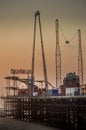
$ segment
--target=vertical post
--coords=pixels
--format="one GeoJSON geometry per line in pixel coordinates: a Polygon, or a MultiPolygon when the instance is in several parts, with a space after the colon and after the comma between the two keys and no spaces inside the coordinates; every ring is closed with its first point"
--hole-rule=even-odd
{"type": "Polygon", "coordinates": [[[47,97],[48,86],[47,73],[46,67],[45,56],[43,43],[42,30],[41,26],[40,13],[38,14],[39,18],[39,22],[40,34],[41,43],[42,55],[43,65],[44,77],[45,83],[46,95],[47,97]]]}
{"type": "Polygon", "coordinates": [[[34,60],[35,56],[35,43],[36,31],[36,14],[35,16],[34,29],[33,44],[33,48],[32,57],[32,65],[31,78],[31,85],[29,91],[30,96],[33,96],[33,88],[34,90],[33,86],[34,74],[34,62],[35,58],[34,60]]]}
{"type": "Polygon", "coordinates": [[[82,30],[78,29],[78,38],[79,46],[78,59],[78,73],[80,80],[80,84],[83,84],[83,60],[82,53],[81,40],[81,31],[82,30]]]}

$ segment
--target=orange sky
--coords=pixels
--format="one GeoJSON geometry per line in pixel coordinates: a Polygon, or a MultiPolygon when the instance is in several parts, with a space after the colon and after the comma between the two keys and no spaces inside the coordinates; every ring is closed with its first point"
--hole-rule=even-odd
{"type": "MultiPolygon", "coordinates": [[[[86,35],[86,13],[85,15],[86,9],[86,1],[84,0],[65,0],[65,2],[62,1],[64,0],[46,0],[48,1],[42,0],[14,0],[16,1],[10,0],[2,0],[4,1],[0,1],[0,87],[5,86],[5,82],[4,77],[10,75],[10,69],[12,68],[19,69],[23,68],[27,69],[31,69],[32,52],[33,38],[34,16],[34,12],[38,10],[40,11],[41,15],[42,30],[43,36],[44,45],[47,70],[48,79],[54,86],[55,84],[55,34],[55,19],[58,18],[60,23],[60,25],[67,39],[70,40],[71,38],[77,31],[80,27],[82,34],[82,46],[83,54],[84,76],[84,83],[86,83],[86,68],[85,66],[86,62],[85,58],[86,52],[86,47],[85,43],[86,39],[85,33],[86,35]]],[[[77,36],[73,39],[69,45],[66,45],[63,37],[61,33],[62,32],[59,32],[60,38],[60,46],[62,58],[62,79],[69,72],[74,72],[74,70],[77,74],[78,58],[77,60],[78,54],[78,36],[77,36]]],[[[43,79],[42,66],[41,51],[39,35],[39,29],[37,28],[36,50],[35,65],[35,78],[38,79],[43,79]]]]}

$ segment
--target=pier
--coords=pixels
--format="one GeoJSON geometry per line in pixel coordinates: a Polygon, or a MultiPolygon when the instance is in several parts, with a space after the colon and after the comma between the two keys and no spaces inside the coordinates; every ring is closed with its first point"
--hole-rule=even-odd
{"type": "Polygon", "coordinates": [[[58,128],[74,129],[78,129],[82,127],[86,128],[85,124],[86,122],[86,97],[82,96],[70,97],[63,96],[59,97],[33,97],[31,98],[27,96],[22,97],[16,96],[14,97],[8,97],[4,98],[4,116],[7,117],[11,118],[9,117],[15,118],[19,120],[36,123],[39,123],[43,125],[46,125],[58,128]]]}

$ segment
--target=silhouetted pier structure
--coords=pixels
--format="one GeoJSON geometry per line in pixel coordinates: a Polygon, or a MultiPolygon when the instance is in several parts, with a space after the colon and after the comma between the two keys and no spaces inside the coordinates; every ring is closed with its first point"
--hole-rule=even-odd
{"type": "Polygon", "coordinates": [[[31,97],[33,98],[26,96],[21,96],[23,97],[15,96],[11,96],[13,97],[8,97],[4,98],[4,115],[7,117],[12,117],[21,120],[31,122],[39,123],[55,127],[62,127],[67,129],[67,127],[73,129],[81,128],[83,125],[86,129],[85,122],[86,124],[86,97],[82,96],[70,97],[58,96],[60,97],[31,97]]]}

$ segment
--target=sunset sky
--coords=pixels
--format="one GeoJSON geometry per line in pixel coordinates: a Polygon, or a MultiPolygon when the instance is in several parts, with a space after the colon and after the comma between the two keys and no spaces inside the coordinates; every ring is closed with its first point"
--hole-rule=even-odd
{"type": "MultiPolygon", "coordinates": [[[[82,39],[82,47],[84,74],[84,83],[86,83],[86,58],[85,60],[86,52],[86,0],[0,0],[0,88],[5,87],[5,81],[4,77],[10,75],[10,70],[11,68],[18,69],[31,69],[32,54],[33,38],[34,19],[34,15],[35,11],[39,10],[40,12],[42,28],[43,40],[44,44],[45,54],[47,69],[48,81],[54,85],[55,87],[55,46],[56,42],[55,25],[55,19],[59,19],[60,28],[62,29],[65,36],[67,40],[71,40],[72,37],[77,33],[76,37],[71,41],[69,45],[66,44],[63,36],[60,30],[59,31],[59,37],[60,35],[59,42],[61,51],[62,69],[62,80],[65,75],[70,72],[76,72],[77,75],[78,65],[78,32],[77,34],[78,29],[81,29],[82,39]]],[[[35,66],[35,79],[43,79],[42,62],[41,53],[40,40],[38,24],[37,25],[36,47],[35,66]]]]}

